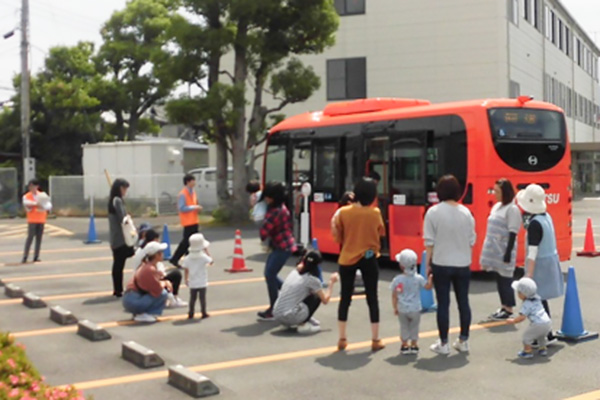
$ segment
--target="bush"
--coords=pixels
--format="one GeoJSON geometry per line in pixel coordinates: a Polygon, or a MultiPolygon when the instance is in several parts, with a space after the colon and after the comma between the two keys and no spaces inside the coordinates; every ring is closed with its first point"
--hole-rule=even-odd
{"type": "Polygon", "coordinates": [[[215,222],[222,223],[226,223],[230,221],[232,216],[231,214],[231,210],[225,207],[219,207],[212,212],[212,215],[215,221],[215,222]]]}
{"type": "Polygon", "coordinates": [[[68,387],[64,389],[54,388],[45,383],[43,378],[39,374],[27,357],[25,353],[25,347],[21,344],[15,344],[13,339],[7,333],[0,333],[0,399],[40,400],[57,399],[86,400],[81,392],[72,387],[68,387]]]}

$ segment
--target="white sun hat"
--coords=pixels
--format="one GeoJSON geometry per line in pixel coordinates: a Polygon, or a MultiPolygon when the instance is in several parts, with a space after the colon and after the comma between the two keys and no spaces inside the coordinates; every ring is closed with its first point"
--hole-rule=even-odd
{"type": "Polygon", "coordinates": [[[544,189],[540,186],[536,184],[529,184],[525,189],[518,192],[516,196],[517,204],[525,211],[531,214],[541,214],[546,212],[546,204],[545,200],[546,196],[544,189]]]}
{"type": "Polygon", "coordinates": [[[198,252],[203,250],[209,247],[210,243],[206,240],[202,234],[198,233],[197,233],[190,236],[189,241],[190,244],[189,249],[190,252],[198,252]]]}
{"type": "Polygon", "coordinates": [[[158,253],[159,252],[163,251],[167,248],[167,244],[165,243],[161,243],[154,241],[147,243],[143,250],[145,255],[148,256],[152,256],[158,253]]]}

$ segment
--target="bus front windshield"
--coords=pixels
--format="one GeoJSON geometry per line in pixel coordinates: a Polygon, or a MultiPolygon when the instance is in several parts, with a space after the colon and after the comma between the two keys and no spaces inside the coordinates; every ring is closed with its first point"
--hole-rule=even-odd
{"type": "Polygon", "coordinates": [[[558,112],[546,110],[541,110],[517,108],[498,108],[489,110],[490,123],[495,140],[524,141],[532,140],[535,141],[557,141],[562,142],[565,138],[565,128],[563,115],[558,112]]]}
{"type": "Polygon", "coordinates": [[[547,170],[558,164],[564,158],[567,143],[565,118],[561,112],[537,109],[513,108],[496,108],[489,110],[489,118],[493,144],[498,155],[508,165],[520,171],[535,172],[547,170]]]}

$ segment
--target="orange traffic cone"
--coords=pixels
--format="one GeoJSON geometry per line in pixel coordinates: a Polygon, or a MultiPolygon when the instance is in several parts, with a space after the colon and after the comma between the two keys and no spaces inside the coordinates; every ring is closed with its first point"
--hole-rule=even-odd
{"type": "Polygon", "coordinates": [[[233,260],[231,269],[224,270],[231,273],[242,272],[251,272],[254,270],[246,268],[245,261],[243,253],[241,236],[241,232],[238,228],[235,233],[235,240],[233,260]]]}
{"type": "Polygon", "coordinates": [[[588,218],[587,222],[585,239],[583,251],[577,252],[577,256],[595,257],[600,255],[600,252],[597,252],[595,248],[594,237],[591,218],[588,218]]]}

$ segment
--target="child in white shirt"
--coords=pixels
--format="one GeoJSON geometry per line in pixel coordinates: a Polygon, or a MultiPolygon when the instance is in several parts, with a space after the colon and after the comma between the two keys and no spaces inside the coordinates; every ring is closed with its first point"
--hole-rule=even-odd
{"type": "Polygon", "coordinates": [[[396,255],[396,260],[400,265],[403,274],[396,276],[393,280],[390,286],[392,293],[392,303],[395,315],[399,318],[402,345],[400,351],[402,355],[416,355],[419,351],[418,342],[419,336],[420,314],[422,306],[420,295],[420,289],[424,288],[430,291],[433,285],[432,280],[432,274],[426,281],[417,271],[418,256],[413,250],[405,249],[396,255]]]}
{"type": "Polygon", "coordinates": [[[188,319],[193,319],[196,299],[199,298],[201,309],[202,319],[210,317],[206,310],[206,294],[208,282],[207,271],[207,266],[212,265],[213,260],[206,252],[210,244],[201,233],[197,233],[190,236],[189,241],[190,245],[189,249],[189,253],[184,260],[182,265],[185,270],[185,275],[186,283],[190,289],[190,297],[188,319]]]}
{"type": "Polygon", "coordinates": [[[518,353],[519,358],[529,359],[533,357],[533,343],[537,341],[539,346],[538,353],[541,356],[547,356],[547,352],[546,345],[548,332],[550,332],[552,327],[552,323],[550,318],[544,308],[539,295],[537,295],[537,285],[533,279],[526,277],[512,283],[512,287],[518,293],[518,297],[523,301],[518,317],[507,320],[508,323],[515,324],[523,321],[529,318],[530,324],[523,334],[523,350],[518,353]]]}

